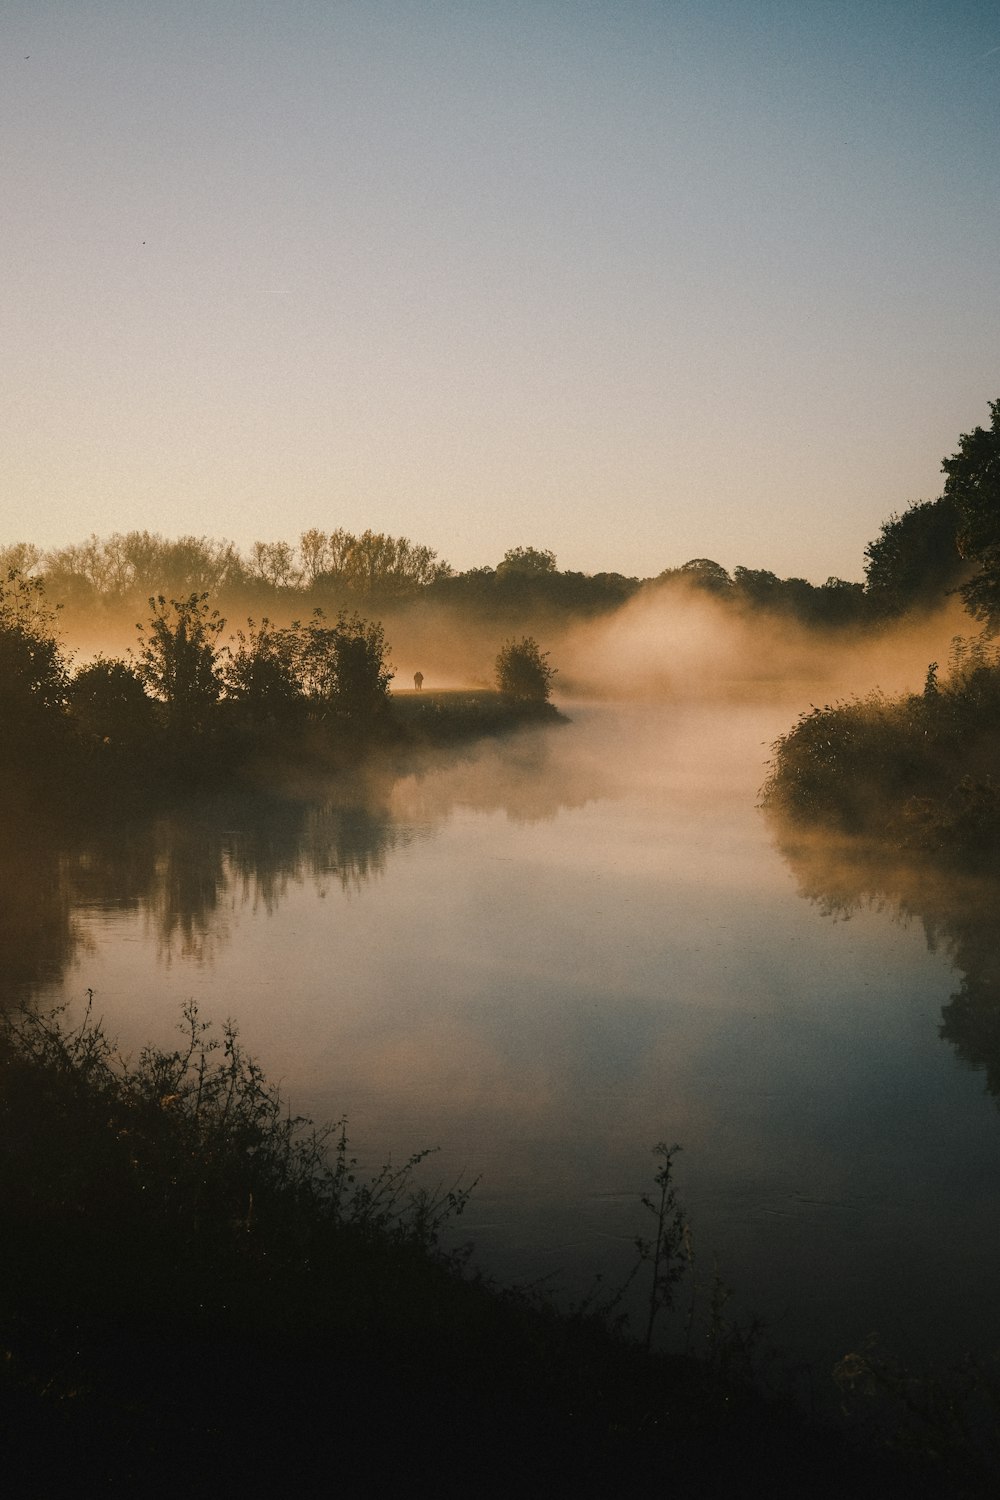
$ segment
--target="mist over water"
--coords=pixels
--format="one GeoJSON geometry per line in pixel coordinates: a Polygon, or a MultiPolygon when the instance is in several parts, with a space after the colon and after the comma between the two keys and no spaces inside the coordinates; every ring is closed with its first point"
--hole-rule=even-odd
{"type": "MultiPolygon", "coordinates": [[[[21,893],[1,938],[8,992],[79,1003],[86,989],[125,1049],[170,1040],[184,1001],[195,997],[205,1017],[231,1017],[294,1106],[324,1120],[345,1113],[364,1162],[438,1144],[434,1175],[481,1179],[462,1227],[485,1266],[506,1278],[549,1277],[576,1294],[601,1270],[611,1285],[628,1270],[656,1140],[681,1141],[678,1176],[703,1276],[717,1263],[743,1310],[761,1313],[776,1344],[820,1372],[875,1329],[904,1354],[955,1352],[988,1336],[1000,1202],[1000,1119],[985,1088],[990,997],[983,1001],[988,899],[952,901],[862,873],[828,843],[797,849],[755,807],[770,743],[789,723],[788,701],[736,701],[565,703],[572,724],[426,756],[416,764],[372,766],[352,782],[225,800],[24,857],[6,850],[5,888],[21,893]],[[973,984],[980,1026],[954,995],[973,984]],[[948,1005],[961,1039],[938,1035],[948,1005]]],[[[580,660],[598,661],[593,638],[580,660]]]]}

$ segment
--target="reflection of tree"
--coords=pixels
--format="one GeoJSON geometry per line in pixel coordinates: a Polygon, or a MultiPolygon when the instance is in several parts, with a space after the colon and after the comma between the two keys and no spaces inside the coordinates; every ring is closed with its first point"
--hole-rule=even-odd
{"type": "Polygon", "coordinates": [[[8,826],[0,843],[0,1004],[9,1003],[23,993],[60,976],[77,946],[79,935],[73,920],[71,898],[60,853],[55,843],[36,831],[17,834],[8,826]]]}
{"type": "Polygon", "coordinates": [[[319,801],[249,798],[219,800],[132,822],[112,830],[99,829],[47,839],[33,830],[30,836],[8,837],[0,849],[0,1004],[12,1002],[60,980],[79,948],[84,917],[89,913],[143,912],[154,931],[161,956],[209,957],[212,945],[228,937],[227,915],[232,906],[245,903],[271,909],[293,884],[338,882],[343,889],[357,891],[384,869],[387,853],[408,837],[378,804],[356,790],[319,801]]]}
{"type": "Polygon", "coordinates": [[[46,839],[32,829],[17,837],[10,829],[0,851],[0,1002],[59,982],[78,949],[87,914],[142,912],[154,933],[162,957],[210,958],[213,945],[229,940],[231,914],[242,906],[272,910],[295,887],[311,882],[323,890],[332,883],[355,895],[384,871],[390,853],[444,822],[457,807],[504,812],[517,823],[552,818],[560,808],[580,806],[596,793],[593,770],[567,767],[567,757],[553,757],[546,731],[425,756],[404,770],[374,766],[287,794],[252,793],[194,800],[165,813],[46,839]]]}
{"type": "Polygon", "coordinates": [[[776,843],[796,876],[801,894],[830,915],[846,917],[860,908],[884,908],[922,923],[930,950],[946,951],[962,975],[960,986],[942,1009],[941,1038],[951,1043],[964,1063],[985,1073],[987,1090],[1000,1098],[1000,880],[945,873],[916,864],[900,862],[865,841],[811,836],[775,823],[776,843]]]}

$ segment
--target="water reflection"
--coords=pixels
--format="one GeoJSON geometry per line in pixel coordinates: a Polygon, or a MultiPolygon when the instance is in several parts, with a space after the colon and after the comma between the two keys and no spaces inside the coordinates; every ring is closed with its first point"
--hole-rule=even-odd
{"type": "Polygon", "coordinates": [[[58,980],[77,948],[80,934],[73,917],[73,905],[61,850],[44,832],[8,831],[6,838],[0,840],[0,999],[58,980]]]}
{"type": "Polygon", "coordinates": [[[537,732],[448,752],[428,753],[405,766],[371,765],[351,775],[195,802],[167,813],[60,835],[35,831],[7,836],[0,855],[0,1001],[9,1002],[58,983],[88,937],[80,918],[141,911],[162,963],[178,957],[206,963],[231,937],[234,911],[272,912],[295,887],[310,884],[321,897],[332,887],[351,897],[382,875],[392,854],[433,833],[460,808],[499,813],[520,824],[549,820],[563,808],[579,807],[599,793],[600,773],[586,762],[552,775],[552,751],[545,735],[537,732]]]}
{"type": "Polygon", "coordinates": [[[1000,1100],[1000,881],[950,871],[943,874],[911,862],[902,862],[870,843],[810,835],[776,826],[776,844],[795,874],[801,894],[830,916],[847,920],[856,911],[873,907],[922,924],[929,950],[945,952],[961,975],[960,985],[943,1007],[940,1034],[967,1067],[984,1073],[987,1090],[1000,1100]]]}

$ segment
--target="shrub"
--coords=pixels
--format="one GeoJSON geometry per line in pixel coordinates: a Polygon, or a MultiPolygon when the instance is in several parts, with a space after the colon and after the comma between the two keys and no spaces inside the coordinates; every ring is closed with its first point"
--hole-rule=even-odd
{"type": "Polygon", "coordinates": [[[303,691],[294,666],[294,643],[289,632],[273,628],[269,619],[263,618],[259,625],[249,618],[247,632],[236,631],[235,645],[224,648],[225,662],[221,671],[227,697],[240,704],[252,720],[286,717],[303,699],[303,691]]]}
{"type": "Polygon", "coordinates": [[[133,749],[149,735],[154,726],[154,706],[136,669],[126,661],[98,657],[75,674],[69,686],[68,698],[71,714],[83,731],[95,738],[125,748],[133,749]]]}
{"type": "Polygon", "coordinates": [[[550,696],[552,679],[556,672],[547,662],[549,653],[541,651],[533,637],[523,637],[519,642],[512,639],[505,642],[496,658],[496,684],[500,693],[519,702],[530,703],[545,703],[550,696]]]}
{"type": "Polygon", "coordinates": [[[167,704],[171,719],[188,724],[199,724],[220,698],[221,681],[217,668],[216,641],[225,624],[216,611],[209,609],[207,593],[193,593],[184,599],[168,601],[161,595],[148,599],[152,615],[148,627],[137,626],[142,639],[139,654],[139,672],[146,685],[167,704]]]}
{"type": "Polygon", "coordinates": [[[41,581],[26,578],[13,568],[0,583],[0,763],[25,768],[36,766],[58,742],[65,727],[68,669],[53,631],[54,614],[47,606],[41,581]]]}

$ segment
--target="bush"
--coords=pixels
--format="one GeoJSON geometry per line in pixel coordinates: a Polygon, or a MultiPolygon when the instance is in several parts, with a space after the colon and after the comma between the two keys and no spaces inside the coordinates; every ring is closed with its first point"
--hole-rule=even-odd
{"type": "Polygon", "coordinates": [[[263,618],[259,626],[249,618],[247,633],[237,630],[234,647],[226,647],[222,675],[227,697],[240,705],[249,718],[256,721],[287,717],[303,700],[303,688],[296,674],[293,658],[294,645],[289,632],[273,628],[269,619],[263,618]]]}
{"type": "Polygon", "coordinates": [[[26,578],[13,568],[0,583],[0,765],[10,769],[35,771],[62,742],[69,672],[53,631],[54,615],[47,605],[40,580],[26,578]]]}
{"type": "Polygon", "coordinates": [[[186,726],[201,724],[221,695],[221,681],[217,666],[216,641],[225,624],[216,611],[209,609],[207,593],[193,593],[185,599],[168,601],[161,595],[148,599],[152,615],[148,627],[137,626],[142,638],[139,655],[139,672],[147,686],[166,703],[171,720],[186,726]]]}
{"type": "Polygon", "coordinates": [[[505,642],[496,658],[496,684],[500,693],[519,702],[544,704],[550,696],[552,679],[557,671],[547,663],[548,653],[543,653],[533,637],[523,637],[520,641],[510,640],[505,642]]]}
{"type": "Polygon", "coordinates": [[[1000,661],[989,642],[958,640],[953,645],[948,676],[940,682],[935,663],[929,668],[923,692],[890,698],[880,692],[837,704],[814,707],[774,744],[772,766],[761,795],[764,806],[801,823],[812,822],[878,838],[880,842],[978,861],[997,858],[998,794],[991,780],[1000,750],[1000,661]]]}
{"type": "Polygon", "coordinates": [[[99,657],[75,674],[69,686],[68,699],[71,714],[85,734],[123,749],[134,750],[145,741],[154,729],[154,704],[147,694],[141,678],[133,666],[121,660],[99,657]]]}

